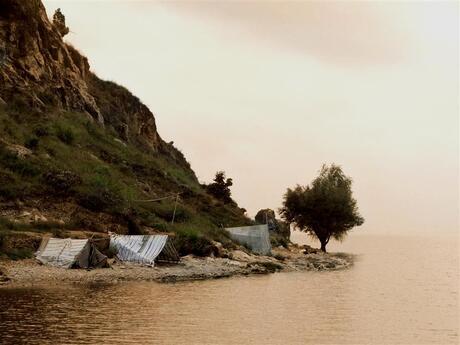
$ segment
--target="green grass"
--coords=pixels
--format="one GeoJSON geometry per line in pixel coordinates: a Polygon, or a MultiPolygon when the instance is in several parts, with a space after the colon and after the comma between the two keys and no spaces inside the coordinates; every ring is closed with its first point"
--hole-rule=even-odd
{"type": "Polygon", "coordinates": [[[4,251],[0,251],[0,254],[2,254],[8,257],[9,259],[14,260],[20,260],[24,259],[31,258],[34,256],[34,250],[29,248],[12,248],[12,249],[4,251]]]}
{"type": "MultiPolygon", "coordinates": [[[[65,201],[76,203],[90,212],[105,213],[123,219],[128,215],[134,217],[140,225],[152,227],[161,231],[177,233],[176,242],[182,254],[193,253],[200,255],[209,251],[211,240],[218,240],[228,247],[233,245],[222,227],[249,224],[248,220],[237,206],[220,203],[207,194],[183,159],[174,159],[182,154],[171,146],[168,150],[174,150],[174,155],[151,151],[136,143],[124,143],[120,141],[114,128],[108,125],[104,128],[90,120],[84,114],[69,112],[59,112],[53,109],[38,113],[32,111],[19,101],[0,107],[0,137],[5,141],[0,143],[0,203],[19,200],[39,199],[49,203],[65,201]],[[7,149],[5,142],[29,147],[34,153],[24,158],[19,158],[7,149]],[[172,198],[157,202],[142,202],[138,200],[152,199],[181,192],[175,215],[175,225],[170,225],[176,201],[172,198]]],[[[37,231],[43,230],[44,225],[36,224],[32,225],[8,224],[12,228],[37,231]]],[[[80,222],[79,226],[85,227],[88,223],[80,222]]],[[[91,230],[98,229],[97,224],[93,224],[91,230]]],[[[0,229],[5,226],[0,219],[0,229]]]]}

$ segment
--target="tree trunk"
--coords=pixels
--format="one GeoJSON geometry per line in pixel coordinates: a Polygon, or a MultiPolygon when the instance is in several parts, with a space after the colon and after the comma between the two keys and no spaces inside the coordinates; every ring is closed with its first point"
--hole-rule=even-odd
{"type": "Polygon", "coordinates": [[[321,251],[325,253],[327,252],[326,249],[327,242],[323,241],[321,241],[321,251]]]}

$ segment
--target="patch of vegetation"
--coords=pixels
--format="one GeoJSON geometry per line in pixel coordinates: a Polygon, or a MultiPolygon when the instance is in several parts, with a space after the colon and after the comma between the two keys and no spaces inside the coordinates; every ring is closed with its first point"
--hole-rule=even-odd
{"type": "Polygon", "coordinates": [[[31,150],[36,150],[38,147],[39,143],[39,139],[36,137],[32,137],[28,139],[27,139],[25,143],[25,147],[31,150]]]}
{"type": "Polygon", "coordinates": [[[214,182],[206,186],[206,189],[209,194],[213,196],[217,199],[222,201],[224,204],[234,203],[231,197],[231,192],[230,188],[233,184],[233,180],[230,178],[226,178],[225,173],[226,172],[220,171],[215,174],[214,182]]]}
{"type": "MultiPolygon", "coordinates": [[[[72,216],[72,222],[63,226],[52,226],[46,231],[63,230],[73,227],[95,231],[100,231],[108,229],[100,221],[101,217],[118,223],[128,231],[131,216],[139,227],[149,227],[159,231],[176,233],[175,241],[182,254],[207,255],[212,249],[212,241],[218,241],[229,247],[234,245],[222,228],[252,223],[234,202],[227,203],[209,194],[205,187],[199,183],[182,154],[170,144],[165,144],[161,151],[155,152],[141,143],[121,140],[113,119],[103,128],[82,114],[58,111],[52,107],[37,113],[19,100],[0,107],[0,197],[0,202],[39,200],[48,204],[65,202],[79,205],[84,211],[72,216]],[[7,148],[9,144],[27,146],[34,152],[26,157],[20,157],[7,148]],[[176,206],[174,198],[156,202],[141,201],[177,194],[181,196],[176,206]],[[176,207],[174,223],[170,223],[176,207]]],[[[32,226],[17,224],[9,224],[9,228],[22,228],[28,231],[44,231],[43,225],[36,224],[32,226]]],[[[120,97],[127,90],[120,89],[120,97]]],[[[104,84],[108,91],[111,84],[104,84]]]]}
{"type": "Polygon", "coordinates": [[[272,247],[276,248],[277,247],[281,246],[285,248],[288,248],[289,243],[289,239],[279,234],[270,232],[270,239],[272,247]]]}
{"type": "Polygon", "coordinates": [[[71,145],[75,140],[75,135],[71,127],[56,126],[56,136],[63,142],[69,145],[71,145]]]}
{"type": "Polygon", "coordinates": [[[34,250],[33,250],[29,248],[11,248],[11,249],[1,252],[2,254],[6,255],[9,259],[14,260],[20,260],[24,259],[31,258],[34,256],[34,250]]]}

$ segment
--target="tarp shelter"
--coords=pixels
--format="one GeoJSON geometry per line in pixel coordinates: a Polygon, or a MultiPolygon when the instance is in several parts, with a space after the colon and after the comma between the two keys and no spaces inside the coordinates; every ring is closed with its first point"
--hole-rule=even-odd
{"type": "Polygon", "coordinates": [[[41,243],[36,255],[37,260],[44,264],[64,268],[86,268],[107,267],[107,257],[98,250],[90,240],[86,239],[74,239],[44,238],[41,243]]]}
{"type": "Polygon", "coordinates": [[[110,249],[116,252],[116,256],[120,261],[133,262],[146,265],[153,266],[155,261],[160,262],[178,262],[180,258],[172,242],[171,238],[167,235],[124,235],[110,234],[110,249]]]}
{"type": "Polygon", "coordinates": [[[230,233],[230,237],[234,240],[249,247],[252,251],[259,254],[266,255],[270,254],[271,250],[271,245],[269,236],[269,232],[267,224],[262,225],[257,225],[251,226],[239,227],[225,228],[230,233]]]}

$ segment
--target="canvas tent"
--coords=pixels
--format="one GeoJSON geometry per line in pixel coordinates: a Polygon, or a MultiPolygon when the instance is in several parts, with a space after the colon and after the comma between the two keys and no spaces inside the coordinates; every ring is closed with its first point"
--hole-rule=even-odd
{"type": "Polygon", "coordinates": [[[110,249],[116,252],[116,257],[121,261],[133,262],[146,265],[153,266],[155,262],[178,262],[180,258],[169,236],[167,235],[124,235],[110,234],[110,249]]]}
{"type": "Polygon", "coordinates": [[[97,249],[91,241],[87,239],[76,239],[44,238],[41,243],[36,255],[37,260],[44,264],[64,268],[86,268],[107,267],[107,257],[97,250],[97,249]]]}
{"type": "Polygon", "coordinates": [[[263,225],[257,225],[251,226],[239,227],[225,228],[230,233],[230,237],[234,240],[249,247],[252,251],[259,254],[266,255],[270,254],[271,250],[271,245],[270,241],[268,228],[267,223],[263,225]]]}

